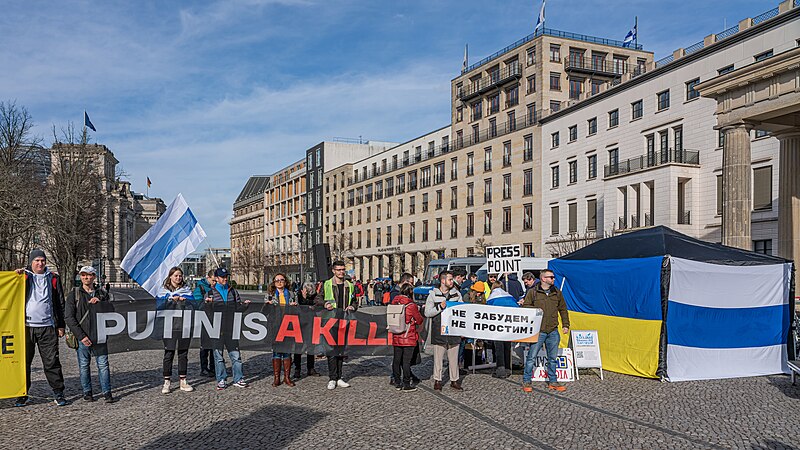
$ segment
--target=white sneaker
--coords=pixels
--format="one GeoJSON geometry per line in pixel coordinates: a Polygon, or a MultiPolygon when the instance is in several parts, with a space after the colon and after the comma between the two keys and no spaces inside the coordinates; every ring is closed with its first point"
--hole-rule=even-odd
{"type": "Polygon", "coordinates": [[[170,391],[170,380],[166,379],[168,380],[164,380],[164,383],[161,392],[163,394],[168,394],[170,391]]]}
{"type": "Polygon", "coordinates": [[[180,382],[180,390],[186,392],[190,392],[194,391],[194,388],[190,385],[189,384],[186,379],[181,379],[180,382]]]}
{"type": "Polygon", "coordinates": [[[350,386],[350,384],[341,379],[339,379],[336,383],[338,387],[345,388],[351,387],[350,386]]]}
{"type": "Polygon", "coordinates": [[[328,390],[332,390],[336,388],[337,384],[337,382],[332,380],[328,382],[327,387],[328,390]]]}

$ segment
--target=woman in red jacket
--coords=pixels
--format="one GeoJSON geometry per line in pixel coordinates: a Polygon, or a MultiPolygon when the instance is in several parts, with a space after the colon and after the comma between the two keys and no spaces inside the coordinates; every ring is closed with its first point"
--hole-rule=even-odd
{"type": "Polygon", "coordinates": [[[394,353],[392,365],[394,380],[401,380],[401,366],[402,368],[402,385],[397,384],[397,390],[409,392],[417,390],[416,386],[411,386],[411,361],[419,339],[417,328],[422,324],[424,319],[420,312],[418,307],[413,301],[413,286],[410,284],[405,284],[391,303],[395,305],[405,305],[405,321],[408,325],[407,332],[392,335],[392,344],[394,348],[394,353]]]}

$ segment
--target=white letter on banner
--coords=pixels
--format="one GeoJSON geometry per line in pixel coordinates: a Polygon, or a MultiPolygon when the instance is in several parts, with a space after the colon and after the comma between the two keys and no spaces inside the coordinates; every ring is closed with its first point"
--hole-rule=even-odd
{"type": "Polygon", "coordinates": [[[267,324],[267,317],[261,313],[252,313],[245,316],[244,323],[246,327],[252,329],[254,332],[246,330],[242,333],[245,338],[251,341],[257,341],[265,339],[267,336],[267,327],[256,321],[262,321],[267,324]]]}
{"type": "Polygon", "coordinates": [[[184,310],[183,314],[182,327],[182,338],[187,339],[185,338],[190,338],[191,334],[192,316],[192,310],[184,310]]]}
{"type": "Polygon", "coordinates": [[[232,337],[235,340],[239,340],[241,336],[241,329],[242,313],[237,311],[234,315],[234,319],[232,337]]]}
{"type": "Polygon", "coordinates": [[[174,319],[182,315],[182,310],[158,310],[156,316],[164,318],[163,324],[164,328],[162,337],[165,339],[172,339],[172,331],[173,323],[174,319]]]}
{"type": "Polygon", "coordinates": [[[211,339],[219,339],[222,323],[222,312],[217,312],[213,313],[213,325],[209,320],[205,311],[195,311],[195,316],[193,336],[195,338],[200,338],[202,330],[205,329],[211,339]]]}
{"type": "Polygon", "coordinates": [[[145,329],[141,332],[137,332],[137,322],[136,317],[137,313],[134,311],[127,312],[128,320],[128,334],[131,339],[136,340],[141,340],[149,337],[152,333],[154,326],[156,311],[146,311],[147,315],[147,321],[145,325],[145,329]]]}
{"type": "Polygon", "coordinates": [[[119,334],[125,329],[125,320],[123,315],[118,313],[97,313],[96,318],[98,325],[98,329],[97,334],[98,344],[102,344],[107,342],[107,336],[119,334]],[[111,327],[106,326],[108,321],[113,321],[114,325],[111,327]]]}

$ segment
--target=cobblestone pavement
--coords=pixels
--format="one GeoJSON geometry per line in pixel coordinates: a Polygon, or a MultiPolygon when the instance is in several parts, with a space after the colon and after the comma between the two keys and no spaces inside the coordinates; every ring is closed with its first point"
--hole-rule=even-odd
{"type": "Polygon", "coordinates": [[[432,363],[429,357],[414,371],[425,380],[417,392],[401,393],[388,387],[389,357],[367,357],[345,362],[345,377],[353,387],[326,391],[326,361],[318,360],[315,366],[324,376],[300,379],[296,387],[272,388],[270,353],[245,352],[244,368],[251,387],[215,391],[213,380],[198,378],[197,351],[191,350],[189,370],[196,392],[161,394],[161,351],[142,351],[111,355],[112,383],[117,404],[87,403],[81,399],[76,358],[62,343],[61,355],[71,405],[59,409],[54,405],[37,356],[34,363],[32,394],[34,403],[24,408],[12,408],[12,400],[0,400],[0,448],[132,448],[150,449],[173,448],[348,448],[400,449],[420,448],[517,449],[523,448],[594,449],[800,448],[800,386],[792,386],[789,376],[778,376],[672,384],[606,372],[605,382],[588,373],[562,393],[550,392],[538,384],[531,395],[521,392],[518,375],[505,380],[492,378],[489,374],[466,375],[463,392],[455,392],[446,385],[442,393],[434,393],[430,378],[432,363]]]}

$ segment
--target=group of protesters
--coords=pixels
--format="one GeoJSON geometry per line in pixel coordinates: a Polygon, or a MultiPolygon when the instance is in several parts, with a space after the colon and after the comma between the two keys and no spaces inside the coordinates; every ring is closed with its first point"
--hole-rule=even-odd
{"type": "MultiPolygon", "coordinates": [[[[569,318],[563,296],[554,283],[553,271],[543,270],[537,280],[532,273],[524,273],[521,282],[512,275],[505,275],[501,282],[499,274],[488,274],[488,281],[478,281],[474,273],[443,271],[438,275],[438,286],[432,287],[423,305],[414,301],[414,276],[405,272],[396,283],[372,280],[366,290],[358,288],[346,275],[344,261],[334,261],[331,267],[333,277],[320,283],[305,282],[296,292],[288,287],[288,279],[282,272],[273,276],[265,298],[266,304],[281,307],[308,305],[337,315],[355,311],[363,304],[375,304],[378,283],[386,304],[402,306],[406,332],[392,334],[393,355],[391,385],[401,391],[414,391],[421,380],[411,372],[411,366],[420,363],[423,343],[420,335],[425,325],[425,318],[430,319],[430,344],[433,350],[433,389],[442,391],[444,358],[448,359],[450,388],[463,391],[460,367],[467,338],[442,334],[441,313],[451,304],[465,301],[496,306],[541,308],[544,314],[537,343],[531,344],[524,362],[522,390],[531,393],[531,380],[535,359],[543,345],[547,354],[548,388],[560,391],[566,390],[556,379],[556,364],[560,330],[566,334],[569,328],[569,318]]],[[[48,269],[45,253],[39,249],[30,253],[28,268],[16,270],[25,274],[26,382],[29,391],[31,363],[38,348],[47,380],[53,391],[56,406],[69,404],[64,395],[64,381],[59,355],[58,339],[66,334],[76,352],[84,401],[94,401],[90,372],[91,359],[95,358],[102,398],[108,403],[113,403],[107,343],[92,342],[97,333],[96,313],[114,311],[107,290],[98,286],[96,268],[84,265],[79,271],[80,285],[65,295],[59,276],[48,269]]],[[[237,289],[229,284],[229,274],[226,268],[213,269],[191,289],[181,269],[172,267],[155,297],[157,310],[211,307],[229,318],[250,308],[250,300],[242,299],[237,289]]],[[[247,388],[238,340],[232,337],[209,340],[204,332],[199,353],[201,377],[215,377],[217,391],[230,387],[247,388]],[[228,371],[224,356],[225,349],[231,362],[232,383],[228,384],[228,371]]],[[[161,393],[171,393],[174,360],[177,354],[178,390],[188,392],[195,390],[187,380],[188,358],[191,338],[173,337],[163,339],[164,349],[161,393]]],[[[293,380],[301,377],[302,355],[272,351],[273,386],[296,386],[293,380]]],[[[327,390],[351,387],[343,378],[345,346],[334,346],[326,355],[328,370],[327,390]]],[[[493,376],[503,378],[511,374],[511,342],[493,341],[496,366],[493,376]]],[[[320,376],[315,369],[316,354],[306,354],[306,371],[308,376],[320,376]]],[[[15,406],[25,406],[29,401],[27,395],[16,398],[15,406]]]]}

